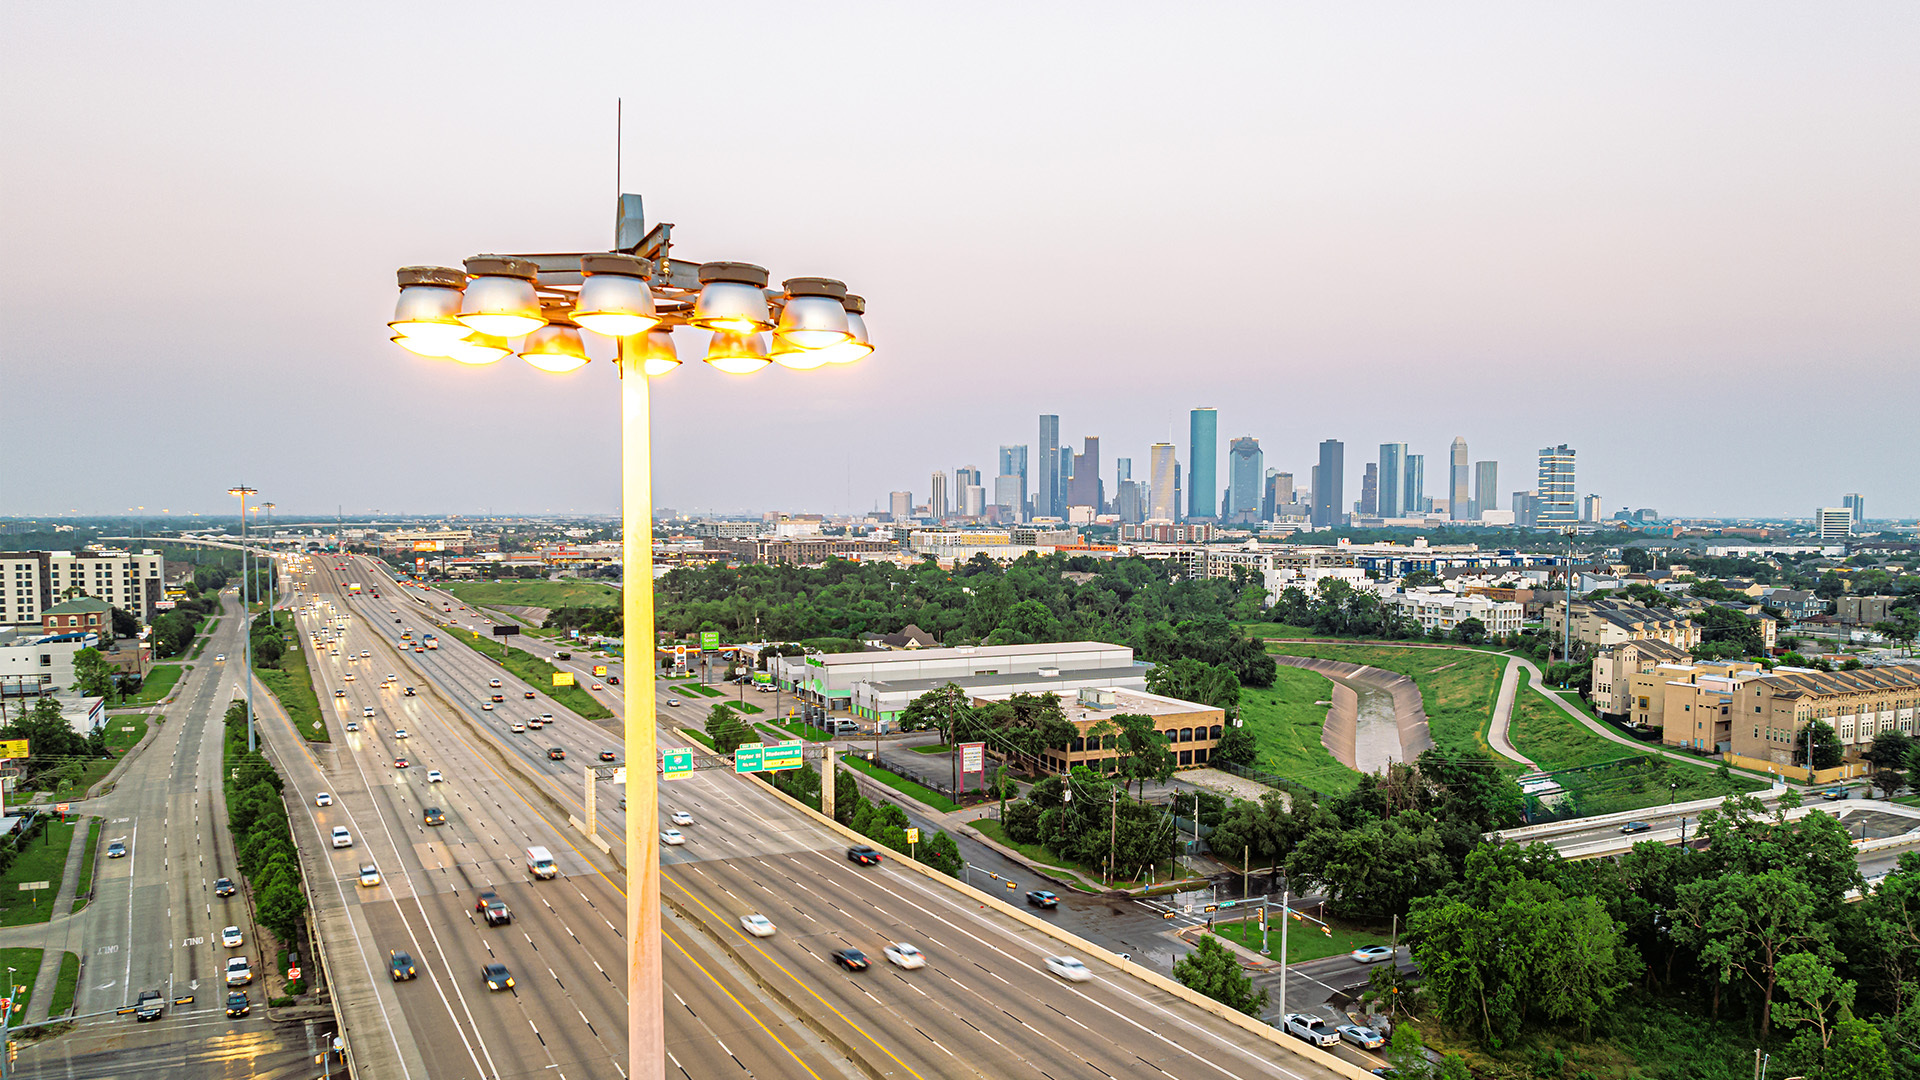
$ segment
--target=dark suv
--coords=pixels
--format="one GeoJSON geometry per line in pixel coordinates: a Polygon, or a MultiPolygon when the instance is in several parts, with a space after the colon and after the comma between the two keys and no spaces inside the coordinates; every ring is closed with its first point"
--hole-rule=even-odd
{"type": "Polygon", "coordinates": [[[389,967],[392,980],[396,982],[400,981],[411,980],[417,977],[416,967],[409,953],[394,949],[390,954],[390,960],[389,967]]]}
{"type": "Polygon", "coordinates": [[[1055,909],[1058,905],[1058,899],[1055,893],[1044,890],[1034,890],[1026,893],[1026,900],[1029,905],[1044,909],[1055,909]]]}
{"type": "Polygon", "coordinates": [[[157,1019],[164,1013],[164,999],[158,991],[150,990],[140,993],[136,1002],[135,1013],[137,1021],[145,1021],[157,1019]]]}
{"type": "Polygon", "coordinates": [[[871,846],[856,846],[848,849],[847,856],[849,860],[861,865],[878,865],[882,860],[882,854],[871,846]]]}
{"type": "Polygon", "coordinates": [[[236,893],[236,885],[227,877],[218,877],[214,884],[214,890],[217,897],[230,897],[236,893]]]}

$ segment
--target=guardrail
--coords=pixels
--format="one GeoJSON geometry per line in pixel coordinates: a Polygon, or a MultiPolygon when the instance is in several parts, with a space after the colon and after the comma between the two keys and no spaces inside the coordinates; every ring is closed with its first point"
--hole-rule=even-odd
{"type": "MultiPolygon", "coordinates": [[[[1731,795],[1590,817],[1579,818],[1495,831],[1484,834],[1484,838],[1521,842],[1551,837],[1557,835],[1584,831],[1592,828],[1625,823],[1655,815],[1686,814],[1691,815],[1723,805],[1727,799],[1735,797],[1731,795]]],[[[1785,788],[1774,788],[1755,797],[1764,803],[1776,801],[1784,792],[1785,788]]]]}

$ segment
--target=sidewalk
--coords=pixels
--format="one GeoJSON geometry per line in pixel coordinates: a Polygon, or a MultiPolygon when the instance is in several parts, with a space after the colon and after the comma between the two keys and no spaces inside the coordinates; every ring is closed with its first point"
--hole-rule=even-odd
{"type": "Polygon", "coordinates": [[[1521,661],[1515,656],[1505,665],[1495,706],[1487,735],[1488,743],[1496,753],[1536,769],[1538,765],[1530,759],[1520,754],[1512,744],[1509,737],[1512,714],[1517,694],[1521,661]]]}

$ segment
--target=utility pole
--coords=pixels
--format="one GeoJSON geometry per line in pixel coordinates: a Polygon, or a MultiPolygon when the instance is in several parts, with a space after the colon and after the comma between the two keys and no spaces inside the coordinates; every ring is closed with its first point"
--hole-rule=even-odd
{"type": "Polygon", "coordinates": [[[1249,881],[1250,857],[1250,844],[1243,847],[1243,897],[1250,896],[1249,881]]]}
{"type": "Polygon", "coordinates": [[[1287,949],[1288,933],[1288,926],[1287,922],[1290,911],[1290,886],[1283,889],[1283,898],[1281,916],[1280,973],[1279,1006],[1283,1025],[1286,1014],[1287,949]]]}
{"type": "Polygon", "coordinates": [[[1108,883],[1113,881],[1117,856],[1117,806],[1119,798],[1119,791],[1115,789],[1110,792],[1110,851],[1108,863],[1108,883]]]}

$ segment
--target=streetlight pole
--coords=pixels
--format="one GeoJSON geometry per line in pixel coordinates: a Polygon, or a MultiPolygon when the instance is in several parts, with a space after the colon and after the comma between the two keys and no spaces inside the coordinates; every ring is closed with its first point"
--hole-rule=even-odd
{"type": "Polygon", "coordinates": [[[629,812],[626,819],[629,1080],[665,1080],[664,994],[660,926],[659,797],[651,501],[650,380],[681,366],[671,330],[687,328],[712,332],[705,362],[726,374],[751,374],[776,362],[795,371],[855,362],[871,352],[862,317],[866,302],[830,278],[789,278],[778,292],[767,289],[768,273],[756,265],[731,262],[693,263],[671,257],[672,224],[645,229],[640,195],[621,194],[617,210],[613,252],[474,256],[460,270],[435,266],[402,267],[392,340],[415,355],[485,366],[516,352],[536,369],[555,374],[571,373],[590,361],[581,329],[616,341],[621,414],[623,633],[627,655],[647,658],[633,667],[624,727],[629,812]]]}
{"type": "Polygon", "coordinates": [[[257,748],[253,694],[250,597],[251,585],[248,563],[246,519],[246,497],[251,494],[258,494],[256,489],[243,485],[230,488],[229,494],[238,496],[241,501],[242,598],[243,614],[241,625],[243,636],[244,676],[247,718],[248,752],[253,753],[257,748]]]}
{"type": "MultiPolygon", "coordinates": [[[[274,561],[271,554],[268,558],[268,569],[269,601],[268,612],[270,624],[277,625],[274,610],[276,603],[274,561]]],[[[262,502],[259,507],[267,511],[269,519],[269,548],[272,541],[272,511],[276,504],[271,502],[262,502]]]]}

